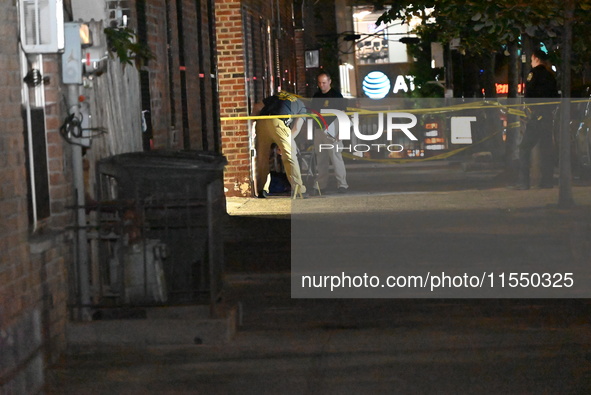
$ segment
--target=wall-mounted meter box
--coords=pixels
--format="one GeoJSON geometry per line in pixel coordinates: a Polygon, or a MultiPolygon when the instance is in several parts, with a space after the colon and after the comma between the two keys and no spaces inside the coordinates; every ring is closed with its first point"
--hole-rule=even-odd
{"type": "Polygon", "coordinates": [[[65,48],[62,56],[62,82],[65,84],[82,84],[82,55],[81,30],[81,24],[76,22],[69,22],[64,24],[65,40],[65,48]]]}
{"type": "Polygon", "coordinates": [[[61,52],[64,48],[64,29],[63,6],[63,0],[19,0],[20,34],[21,43],[23,50],[27,53],[56,53],[61,52]]]}

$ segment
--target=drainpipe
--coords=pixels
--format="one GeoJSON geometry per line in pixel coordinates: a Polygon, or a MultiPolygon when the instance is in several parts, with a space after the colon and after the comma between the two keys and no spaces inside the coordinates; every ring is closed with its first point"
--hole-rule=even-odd
{"type": "MultiPolygon", "coordinates": [[[[79,296],[79,301],[78,319],[82,321],[87,321],[91,319],[89,308],[91,300],[90,295],[89,262],[88,252],[87,225],[85,206],[85,192],[83,166],[83,159],[82,146],[79,144],[71,144],[73,178],[75,194],[76,232],[76,259],[78,272],[79,296]]],[[[79,96],[79,85],[73,84],[67,84],[67,101],[69,113],[74,112],[79,104],[78,100],[79,96]]]]}
{"type": "MultiPolygon", "coordinates": [[[[73,136],[70,140],[74,190],[75,196],[76,246],[75,257],[77,266],[78,282],[78,320],[85,321],[90,320],[90,306],[91,302],[90,291],[89,263],[87,231],[87,222],[85,208],[85,193],[83,163],[82,142],[79,136],[73,136]]],[[[62,81],[67,88],[67,105],[68,114],[74,114],[78,112],[80,88],[82,84],[82,70],[81,66],[82,54],[82,48],[80,36],[80,23],[64,23],[65,48],[62,57],[62,81]]]]}
{"type": "MultiPolygon", "coordinates": [[[[29,170],[31,204],[33,223],[33,227],[32,232],[34,233],[37,229],[38,216],[37,211],[37,198],[35,186],[34,156],[33,149],[31,107],[29,92],[29,86],[23,82],[22,87],[23,104],[25,108],[28,146],[29,170]]],[[[20,49],[22,74],[23,76],[27,75],[28,69],[28,61],[25,52],[20,49]]]]}

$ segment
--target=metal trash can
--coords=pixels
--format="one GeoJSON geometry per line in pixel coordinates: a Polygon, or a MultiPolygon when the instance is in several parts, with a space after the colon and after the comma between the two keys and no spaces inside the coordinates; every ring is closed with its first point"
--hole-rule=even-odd
{"type": "Polygon", "coordinates": [[[97,166],[98,198],[100,202],[115,202],[126,211],[119,216],[124,219],[122,236],[119,242],[124,247],[117,250],[130,251],[127,245],[136,245],[133,259],[124,256],[114,260],[122,264],[113,264],[112,257],[106,270],[112,273],[109,277],[119,279],[117,284],[110,284],[121,294],[119,299],[125,303],[140,304],[175,304],[213,302],[219,299],[222,290],[223,252],[223,218],[226,214],[223,184],[223,169],[227,162],[221,154],[199,151],[150,151],[116,155],[99,161],[97,166]],[[155,243],[162,245],[157,261],[149,258],[152,254],[149,246],[155,243]],[[164,271],[164,277],[155,291],[153,277],[158,270],[164,271]],[[142,258],[138,258],[138,244],[143,246],[142,258]],[[166,289],[167,296],[160,295],[166,289]]]}

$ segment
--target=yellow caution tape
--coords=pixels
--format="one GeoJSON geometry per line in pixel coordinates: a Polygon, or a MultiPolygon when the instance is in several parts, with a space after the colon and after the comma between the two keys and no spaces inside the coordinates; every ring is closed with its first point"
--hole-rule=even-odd
{"type": "MultiPolygon", "coordinates": [[[[396,109],[391,111],[421,114],[428,113],[435,114],[475,109],[504,109],[510,114],[526,117],[526,112],[519,108],[527,107],[553,105],[561,104],[560,101],[537,103],[503,104],[496,102],[484,101],[476,103],[467,103],[444,107],[439,107],[416,109],[396,109]]],[[[243,120],[274,119],[309,117],[313,117],[315,114],[299,114],[292,115],[240,116],[232,116],[220,117],[221,121],[243,120]]],[[[369,110],[349,107],[346,113],[350,115],[356,113],[363,115],[380,114],[387,110],[369,110]]],[[[572,100],[571,103],[580,103],[587,102],[588,99],[572,100]]],[[[336,114],[325,113],[326,116],[333,116],[336,114]]]]}
{"type": "Polygon", "coordinates": [[[467,150],[488,140],[492,138],[496,135],[500,133],[500,130],[492,134],[477,142],[455,150],[450,151],[426,158],[410,158],[398,159],[394,158],[380,159],[363,158],[347,153],[343,152],[342,155],[346,158],[357,160],[365,161],[375,163],[388,163],[392,164],[413,163],[425,161],[430,161],[437,160],[446,159],[467,150]]]}
{"type": "Polygon", "coordinates": [[[525,111],[511,108],[507,109],[508,113],[512,115],[516,115],[522,117],[526,117],[526,113],[525,111]]]}
{"type": "MultiPolygon", "coordinates": [[[[451,106],[420,109],[400,109],[392,110],[397,112],[418,113],[416,114],[427,113],[435,114],[474,109],[504,109],[510,114],[525,118],[527,115],[527,112],[518,108],[528,108],[533,106],[552,105],[557,105],[561,103],[560,101],[550,102],[508,105],[495,102],[484,101],[477,103],[467,103],[451,106]]],[[[477,142],[458,149],[426,158],[412,158],[397,159],[393,158],[381,159],[362,158],[348,153],[341,153],[344,157],[356,160],[378,163],[414,163],[422,161],[429,161],[446,159],[482,143],[492,138],[502,131],[498,131],[477,142]]],[[[248,120],[269,119],[298,118],[317,118],[317,114],[299,114],[295,115],[236,116],[220,117],[220,121],[248,120]]],[[[386,110],[370,110],[347,107],[347,114],[350,115],[356,113],[363,115],[381,114],[386,110]]],[[[507,129],[519,128],[522,124],[518,121],[508,124],[507,129]]],[[[588,99],[572,100],[571,103],[586,103],[588,99]]],[[[325,113],[321,115],[332,116],[336,114],[325,113]]]]}

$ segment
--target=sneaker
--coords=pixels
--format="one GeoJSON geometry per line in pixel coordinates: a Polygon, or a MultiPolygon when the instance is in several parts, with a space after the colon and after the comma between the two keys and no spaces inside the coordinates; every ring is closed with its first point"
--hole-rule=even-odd
{"type": "Polygon", "coordinates": [[[339,194],[343,194],[347,193],[347,191],[348,189],[344,187],[338,187],[337,191],[339,194]]]}
{"type": "Polygon", "coordinates": [[[266,198],[268,195],[266,191],[262,190],[261,190],[257,193],[257,197],[260,198],[266,198]]]}

